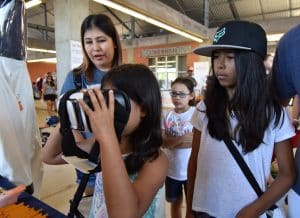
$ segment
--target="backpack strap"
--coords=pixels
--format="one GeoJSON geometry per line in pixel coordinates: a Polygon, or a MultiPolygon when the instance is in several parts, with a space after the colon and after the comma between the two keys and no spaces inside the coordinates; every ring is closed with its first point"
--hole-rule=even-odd
{"type": "Polygon", "coordinates": [[[78,73],[77,73],[73,71],[74,83],[74,84],[76,88],[76,90],[78,90],[82,89],[82,72],[78,73]]]}

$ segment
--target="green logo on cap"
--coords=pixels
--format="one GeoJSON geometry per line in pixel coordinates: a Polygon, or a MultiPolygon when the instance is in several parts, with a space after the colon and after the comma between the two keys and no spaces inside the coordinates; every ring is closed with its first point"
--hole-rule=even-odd
{"type": "Polygon", "coordinates": [[[226,28],[224,26],[223,28],[216,32],[215,37],[214,35],[214,40],[213,41],[217,43],[218,42],[220,38],[224,36],[226,32],[226,28]]]}

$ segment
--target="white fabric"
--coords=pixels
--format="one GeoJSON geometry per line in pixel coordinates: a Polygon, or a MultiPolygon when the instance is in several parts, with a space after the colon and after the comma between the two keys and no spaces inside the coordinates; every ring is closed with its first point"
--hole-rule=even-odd
{"type": "MultiPolygon", "coordinates": [[[[195,128],[201,132],[201,136],[200,149],[198,155],[197,169],[195,182],[192,208],[196,211],[202,211],[219,218],[230,218],[235,217],[236,213],[246,205],[252,202],[258,197],[237,164],[223,141],[219,141],[211,137],[208,132],[207,126],[208,120],[204,112],[206,108],[204,102],[200,102],[197,107],[191,121],[195,128]]],[[[294,135],[294,129],[291,123],[291,119],[285,110],[283,115],[279,123],[281,123],[283,117],[284,117],[283,124],[274,128],[274,119],[271,123],[265,133],[263,141],[265,142],[252,152],[242,156],[254,175],[263,192],[266,188],[266,182],[270,174],[271,161],[274,147],[274,143],[282,141],[291,137],[294,135]]],[[[232,117],[231,124],[235,128],[237,120],[232,117]]],[[[237,146],[238,149],[241,153],[241,146],[237,146]]],[[[267,216],[263,215],[261,218],[267,216]]]]}
{"type": "MultiPolygon", "coordinates": [[[[190,107],[186,112],[182,113],[177,113],[173,110],[169,111],[165,116],[163,121],[163,125],[162,129],[164,129],[166,135],[170,135],[175,137],[178,136],[182,136],[186,134],[191,133],[193,129],[193,127],[190,122],[190,120],[194,112],[195,107],[190,107]]],[[[187,167],[189,159],[191,152],[191,148],[176,148],[172,149],[164,149],[169,161],[168,176],[169,177],[176,180],[183,181],[187,180],[187,167]]]]}
{"type": "Polygon", "coordinates": [[[291,189],[288,194],[288,208],[289,218],[299,218],[300,214],[300,195],[299,195],[292,189],[291,189]]]}
{"type": "Polygon", "coordinates": [[[38,194],[42,179],[42,164],[39,156],[40,150],[40,137],[36,117],[31,83],[29,77],[25,61],[22,61],[4,57],[0,57],[0,66],[1,112],[1,123],[0,132],[1,136],[0,140],[1,154],[0,162],[1,170],[0,174],[6,177],[11,181],[17,184],[24,183],[22,184],[29,185],[33,180],[36,197],[38,194]]]}

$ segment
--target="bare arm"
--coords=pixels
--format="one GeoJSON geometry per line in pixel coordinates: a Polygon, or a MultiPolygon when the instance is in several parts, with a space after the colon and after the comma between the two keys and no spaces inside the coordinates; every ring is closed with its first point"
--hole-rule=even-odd
{"type": "Polygon", "coordinates": [[[293,104],[291,112],[292,120],[293,120],[293,124],[295,127],[297,129],[299,125],[299,121],[300,107],[300,100],[298,95],[297,94],[294,98],[293,104]]]}
{"type": "Polygon", "coordinates": [[[197,164],[198,155],[200,147],[201,132],[198,130],[194,129],[194,133],[192,143],[192,148],[191,155],[189,160],[188,169],[188,173],[187,192],[187,205],[186,216],[187,218],[191,218],[194,217],[192,209],[192,202],[194,190],[194,184],[196,176],[197,164]]]}
{"type": "Polygon", "coordinates": [[[66,162],[62,159],[61,155],[62,153],[61,146],[62,140],[62,136],[60,132],[59,133],[60,125],[59,123],[54,129],[47,140],[47,141],[44,147],[42,148],[41,153],[41,157],[42,161],[48,164],[66,164],[66,162]]]}
{"type": "Polygon", "coordinates": [[[237,215],[236,217],[240,218],[245,217],[257,217],[262,214],[275,203],[290,189],[294,182],[295,178],[295,168],[292,151],[289,145],[289,140],[286,140],[275,144],[275,153],[277,158],[279,171],[277,176],[274,181],[271,185],[264,193],[264,194],[252,203],[243,208],[237,215]]]}
{"type": "Polygon", "coordinates": [[[166,148],[170,149],[177,148],[188,148],[192,146],[192,143],[193,133],[189,133],[185,135],[181,136],[168,136],[164,131],[162,136],[163,138],[163,144],[166,148]]]}

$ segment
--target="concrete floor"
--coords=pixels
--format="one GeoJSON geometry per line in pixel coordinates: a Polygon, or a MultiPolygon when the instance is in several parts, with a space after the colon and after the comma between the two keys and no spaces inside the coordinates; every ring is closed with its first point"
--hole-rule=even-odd
{"type": "MultiPolygon", "coordinates": [[[[69,203],[70,199],[72,199],[78,185],[75,183],[76,177],[74,168],[69,165],[50,165],[44,164],[44,172],[41,190],[40,199],[47,204],[51,206],[61,212],[67,214],[69,207],[69,203]]],[[[46,117],[48,116],[47,112],[45,108],[46,107],[45,103],[39,100],[35,100],[38,122],[40,126],[44,125],[46,117]]],[[[166,202],[166,218],[170,218],[170,208],[169,203],[166,202]]],[[[183,207],[183,214],[185,214],[185,204],[183,207]]],[[[51,132],[51,128],[47,129],[51,132]]]]}

